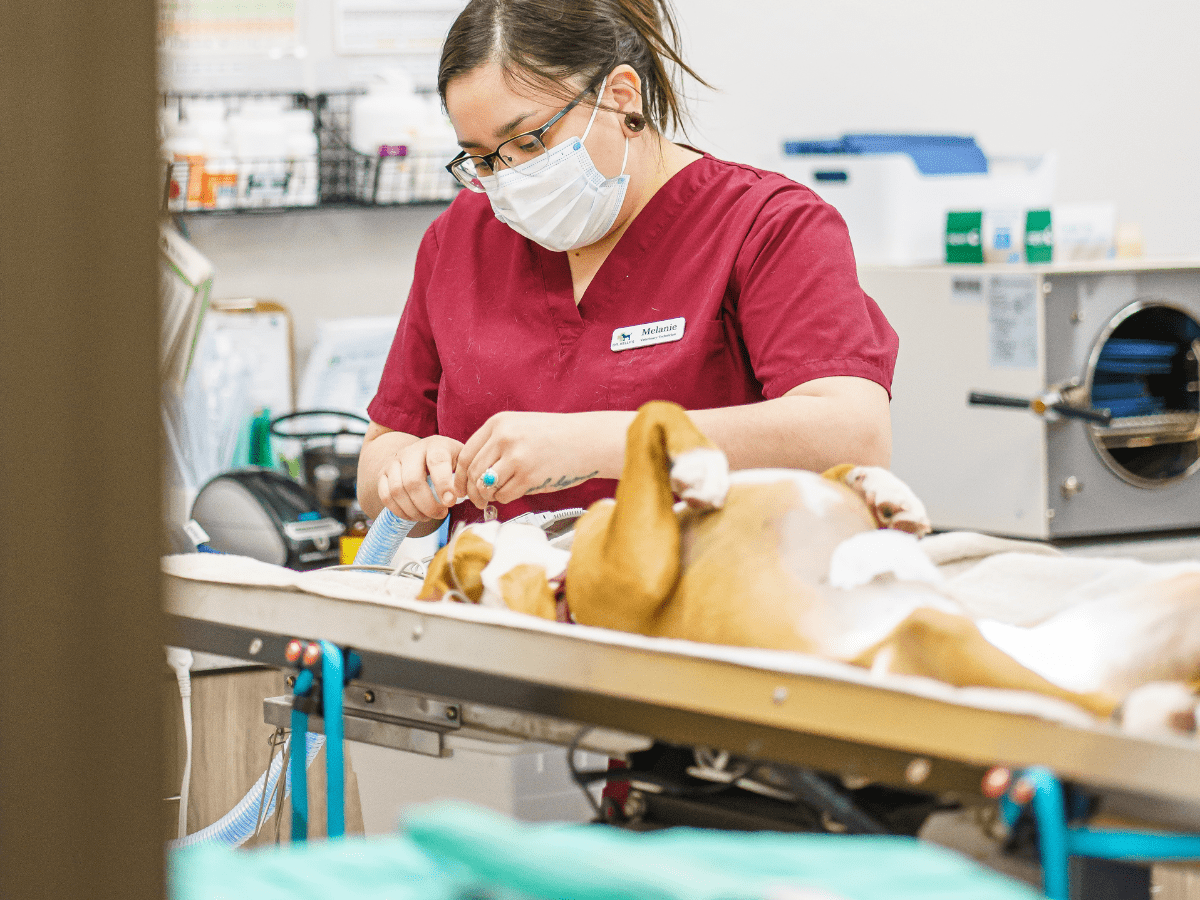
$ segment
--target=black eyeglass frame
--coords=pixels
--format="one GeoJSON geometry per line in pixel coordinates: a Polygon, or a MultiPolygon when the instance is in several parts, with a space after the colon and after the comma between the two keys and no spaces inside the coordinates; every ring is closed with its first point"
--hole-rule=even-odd
{"type": "MultiPolygon", "coordinates": [[[[590,93],[595,89],[596,82],[594,81],[561,110],[542,126],[531,131],[519,134],[502,142],[493,152],[482,156],[475,156],[463,150],[446,165],[445,169],[461,184],[469,189],[477,190],[470,182],[459,175],[454,168],[467,159],[476,159],[489,169],[496,170],[494,162],[503,158],[500,153],[501,149],[509,143],[525,138],[533,137],[545,148],[542,137],[548,130],[574,108],[590,93]]],[[[482,184],[478,187],[482,191],[482,184]]]]}

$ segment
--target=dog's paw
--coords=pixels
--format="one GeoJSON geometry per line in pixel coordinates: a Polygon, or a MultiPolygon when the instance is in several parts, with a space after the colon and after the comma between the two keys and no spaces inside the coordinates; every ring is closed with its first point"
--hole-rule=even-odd
{"type": "Polygon", "coordinates": [[[720,508],[724,503],[730,484],[728,464],[725,456],[721,451],[710,448],[699,448],[680,453],[672,462],[670,474],[672,491],[691,506],[706,508],[720,508]]]}
{"type": "Polygon", "coordinates": [[[1122,730],[1128,733],[1147,736],[1166,735],[1194,736],[1197,730],[1198,706],[1199,701],[1193,689],[1182,682],[1150,682],[1135,689],[1127,695],[1116,715],[1122,730]]]}
{"type": "Polygon", "coordinates": [[[861,495],[875,517],[880,526],[906,532],[919,537],[929,533],[931,528],[927,513],[921,501],[907,485],[887,469],[863,466],[851,469],[845,476],[845,483],[861,495]]]}

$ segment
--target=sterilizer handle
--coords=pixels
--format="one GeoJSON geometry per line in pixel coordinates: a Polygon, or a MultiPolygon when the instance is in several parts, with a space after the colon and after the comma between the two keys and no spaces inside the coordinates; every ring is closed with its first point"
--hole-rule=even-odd
{"type": "Polygon", "coordinates": [[[1113,415],[1108,409],[1081,408],[1063,401],[1047,402],[1043,397],[1036,397],[1031,399],[973,391],[968,394],[968,404],[1027,409],[1039,415],[1043,415],[1050,410],[1064,417],[1078,419],[1100,425],[1110,425],[1113,415]]]}

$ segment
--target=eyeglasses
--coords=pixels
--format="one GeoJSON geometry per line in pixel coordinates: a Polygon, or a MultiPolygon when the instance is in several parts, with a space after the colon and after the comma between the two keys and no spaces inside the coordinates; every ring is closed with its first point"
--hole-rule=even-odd
{"type": "Polygon", "coordinates": [[[481,178],[491,176],[500,168],[514,168],[518,166],[523,174],[532,175],[540,172],[547,159],[547,149],[542,139],[544,134],[556,123],[582,101],[584,97],[594,89],[594,85],[589,85],[566,106],[540,128],[513,137],[500,144],[494,152],[481,156],[468,155],[465,150],[454,158],[445,168],[465,187],[475,192],[485,192],[481,178]]]}

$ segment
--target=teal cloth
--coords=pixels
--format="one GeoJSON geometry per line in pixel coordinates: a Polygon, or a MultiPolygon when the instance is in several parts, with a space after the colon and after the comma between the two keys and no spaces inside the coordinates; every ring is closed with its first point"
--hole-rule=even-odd
{"type": "Polygon", "coordinates": [[[447,866],[438,864],[406,838],[399,836],[314,841],[245,850],[209,844],[172,851],[167,861],[170,900],[460,900],[463,896],[463,877],[456,878],[447,866]]]}
{"type": "Polygon", "coordinates": [[[804,891],[823,891],[832,900],[1038,900],[1043,895],[948,850],[903,837],[731,832],[678,828],[640,834],[600,825],[521,825],[485,810],[461,804],[441,804],[423,808],[405,818],[404,829],[409,838],[436,858],[463,864],[486,886],[498,885],[540,900],[751,900],[804,898],[804,891]]]}
{"type": "Polygon", "coordinates": [[[171,900],[285,900],[467,900],[486,892],[499,900],[864,900],[1039,900],[1043,895],[952,852],[907,838],[766,833],[734,833],[679,828],[640,834],[597,825],[523,825],[478,807],[454,803],[422,807],[407,815],[402,836],[355,838],[245,851],[216,847],[189,848],[171,853],[169,872],[171,900]]]}

